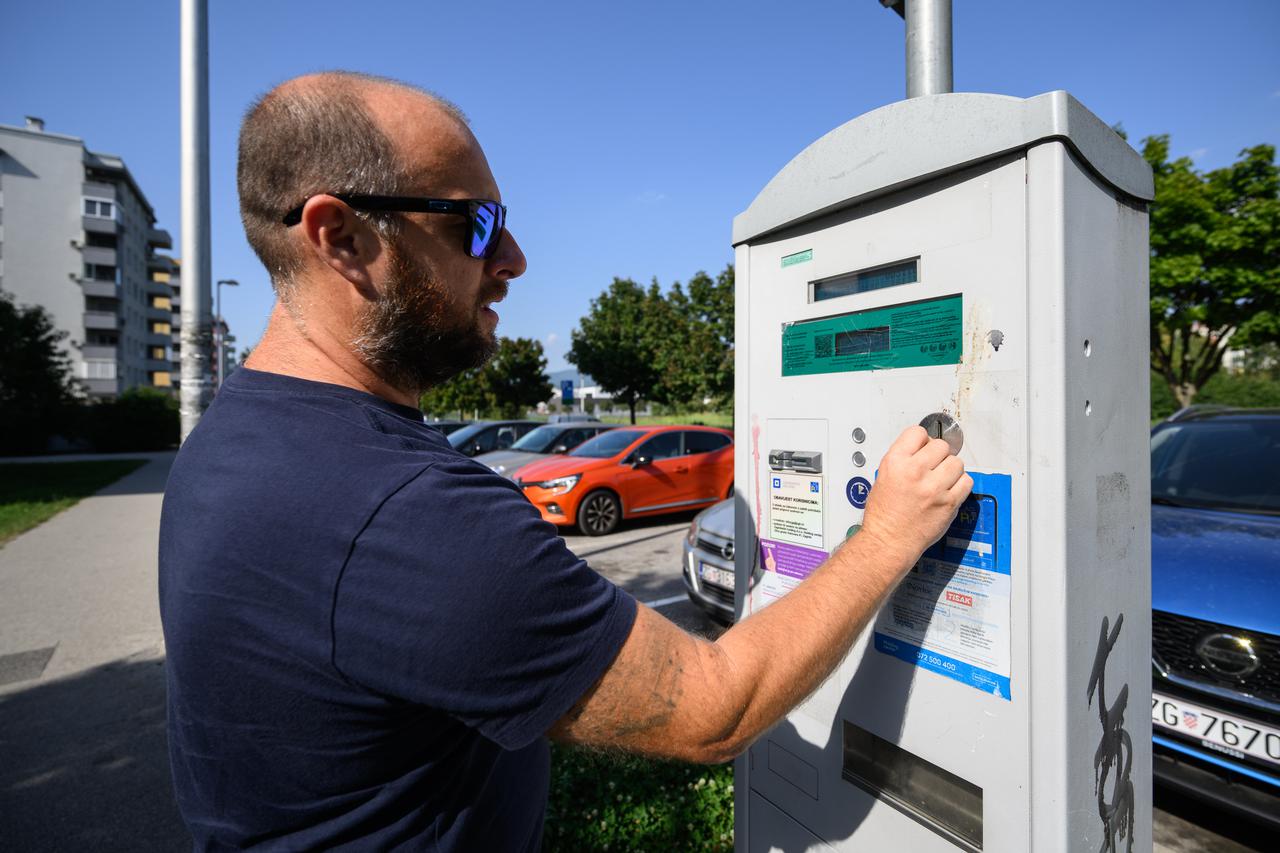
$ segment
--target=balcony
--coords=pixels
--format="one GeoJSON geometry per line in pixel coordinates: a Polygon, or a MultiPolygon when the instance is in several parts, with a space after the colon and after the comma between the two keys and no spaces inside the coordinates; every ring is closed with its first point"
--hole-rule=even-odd
{"type": "Polygon", "coordinates": [[[79,381],[84,385],[91,396],[107,396],[119,394],[119,379],[80,379],[79,381]]]}
{"type": "Polygon", "coordinates": [[[172,239],[170,234],[165,230],[152,227],[148,229],[146,238],[149,247],[168,249],[172,248],[172,239]]]}
{"type": "Polygon", "coordinates": [[[145,360],[145,369],[150,372],[162,371],[163,372],[169,372],[174,370],[174,363],[167,360],[149,358],[145,360]]]}
{"type": "Polygon", "coordinates": [[[84,246],[81,251],[83,260],[86,263],[113,267],[117,266],[117,251],[113,248],[90,246],[84,246]]]}
{"type": "Polygon", "coordinates": [[[146,315],[147,319],[160,321],[166,323],[171,323],[172,311],[167,308],[159,308],[152,306],[146,307],[146,315]]]}
{"type": "Polygon", "coordinates": [[[87,344],[80,347],[82,358],[86,360],[94,359],[109,360],[118,360],[118,348],[113,345],[91,345],[87,344]]]}
{"type": "Polygon", "coordinates": [[[86,311],[83,316],[84,320],[84,325],[86,329],[100,330],[117,330],[119,327],[119,318],[117,314],[113,312],[93,311],[86,311]]]}
{"type": "Polygon", "coordinates": [[[84,231],[89,232],[111,234],[118,234],[120,229],[118,224],[114,219],[95,216],[82,216],[82,226],[84,231]]]}
{"type": "Polygon", "coordinates": [[[86,198],[116,200],[116,188],[114,184],[87,181],[82,183],[82,195],[86,198]]]}
{"type": "Polygon", "coordinates": [[[147,258],[148,270],[153,271],[175,274],[178,268],[173,259],[166,256],[153,254],[147,258]]]}
{"type": "Polygon", "coordinates": [[[111,281],[102,281],[90,279],[81,279],[82,289],[86,296],[120,299],[122,291],[121,286],[111,281]]]}
{"type": "Polygon", "coordinates": [[[149,331],[143,337],[144,343],[149,346],[169,346],[172,342],[171,332],[159,332],[149,331]]]}

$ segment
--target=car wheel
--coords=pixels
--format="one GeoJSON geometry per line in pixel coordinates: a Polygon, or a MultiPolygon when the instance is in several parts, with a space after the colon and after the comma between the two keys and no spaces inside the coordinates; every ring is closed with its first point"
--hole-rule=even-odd
{"type": "Polygon", "coordinates": [[[577,510],[577,524],[581,532],[588,536],[600,536],[613,532],[619,524],[622,515],[620,501],[611,491],[599,490],[586,495],[577,510]]]}

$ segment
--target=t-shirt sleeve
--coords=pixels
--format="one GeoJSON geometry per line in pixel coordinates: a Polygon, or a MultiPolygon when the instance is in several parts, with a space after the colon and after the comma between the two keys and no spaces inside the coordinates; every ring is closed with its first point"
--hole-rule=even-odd
{"type": "Polygon", "coordinates": [[[356,540],[335,592],[333,625],[334,663],[345,677],[386,696],[432,707],[450,714],[507,749],[519,749],[545,733],[599,679],[624,644],[635,617],[636,601],[570,552],[552,524],[547,523],[513,484],[469,460],[434,463],[385,501],[356,540]]]}

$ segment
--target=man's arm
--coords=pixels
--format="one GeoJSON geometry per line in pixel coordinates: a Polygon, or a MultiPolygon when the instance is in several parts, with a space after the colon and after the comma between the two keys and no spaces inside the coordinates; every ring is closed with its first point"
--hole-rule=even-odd
{"type": "Polygon", "coordinates": [[[689,635],[649,608],[640,605],[632,631],[612,665],[590,691],[548,732],[553,739],[705,763],[731,760],[816,688],[830,674],[883,600],[929,545],[942,536],[973,484],[944,441],[928,438],[923,428],[913,427],[902,434],[884,457],[867,505],[863,529],[838,549],[818,570],[785,597],[732,627],[714,643],[689,635]]]}

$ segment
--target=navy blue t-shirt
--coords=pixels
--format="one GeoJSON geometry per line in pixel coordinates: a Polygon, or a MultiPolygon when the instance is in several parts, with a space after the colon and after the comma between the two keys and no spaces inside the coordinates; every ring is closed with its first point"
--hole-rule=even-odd
{"type": "Polygon", "coordinates": [[[517,488],[458,452],[415,411],[352,389],[241,368],[232,374],[176,458],[165,493],[160,536],[160,604],[167,650],[169,743],[177,800],[198,848],[520,851],[539,848],[549,777],[549,750],[544,734],[603,674],[623,644],[634,621],[636,602],[573,555],[517,488]]]}

